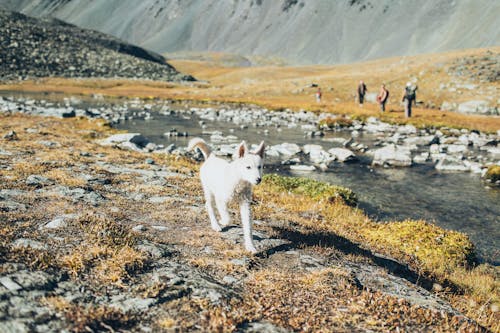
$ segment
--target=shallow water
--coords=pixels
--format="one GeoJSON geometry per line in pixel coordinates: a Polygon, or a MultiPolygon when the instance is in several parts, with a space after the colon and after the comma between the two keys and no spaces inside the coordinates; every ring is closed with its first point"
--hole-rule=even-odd
{"type": "MultiPolygon", "coordinates": [[[[429,165],[406,168],[372,168],[364,158],[360,162],[343,164],[339,163],[327,172],[293,172],[286,167],[274,164],[266,167],[281,174],[308,177],[353,189],[359,197],[359,206],[372,218],[382,221],[399,221],[410,218],[427,220],[445,228],[461,231],[469,235],[476,245],[481,259],[496,265],[500,264],[500,251],[498,246],[500,238],[500,190],[485,188],[478,175],[469,173],[447,173],[439,172],[429,165]]],[[[268,135],[264,134],[264,128],[252,127],[241,129],[233,123],[205,121],[206,129],[202,130],[198,123],[200,119],[195,116],[169,115],[154,114],[154,120],[135,119],[120,123],[115,127],[133,132],[140,132],[155,143],[167,145],[173,143],[179,146],[187,146],[188,138],[167,138],[162,134],[172,129],[188,132],[190,136],[203,136],[203,131],[220,130],[224,136],[231,134],[250,143],[257,143],[262,140],[271,145],[287,142],[292,142],[300,145],[309,144],[320,144],[327,148],[334,147],[334,143],[326,142],[321,138],[305,138],[301,129],[284,129],[268,128],[268,135]]],[[[335,132],[334,137],[351,137],[348,132],[335,132]]],[[[356,140],[361,142],[373,140],[373,137],[365,136],[356,140]]]]}

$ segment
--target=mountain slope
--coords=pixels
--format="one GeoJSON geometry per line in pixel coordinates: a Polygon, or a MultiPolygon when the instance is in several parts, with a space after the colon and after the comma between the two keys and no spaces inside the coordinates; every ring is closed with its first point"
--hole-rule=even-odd
{"type": "Polygon", "coordinates": [[[95,31],[83,29],[54,19],[44,20],[29,17],[21,14],[0,9],[0,43],[2,51],[0,55],[0,79],[5,80],[32,77],[60,76],[65,77],[115,77],[149,79],[171,81],[192,80],[192,77],[182,75],[166,62],[163,56],[124,42],[105,34],[95,31]]]}
{"type": "Polygon", "coordinates": [[[154,0],[135,1],[131,0],[97,0],[90,2],[83,0],[0,0],[0,6],[37,16],[50,15],[80,26],[99,30],[162,53],[180,51],[218,51],[249,55],[281,57],[295,64],[328,63],[343,63],[391,56],[435,52],[456,49],[500,45],[499,15],[500,11],[500,2],[487,0],[440,1],[422,0],[382,0],[378,1],[362,0],[329,1],[323,0],[284,0],[276,1],[254,0],[239,1],[231,0],[182,1],[154,0]]]}

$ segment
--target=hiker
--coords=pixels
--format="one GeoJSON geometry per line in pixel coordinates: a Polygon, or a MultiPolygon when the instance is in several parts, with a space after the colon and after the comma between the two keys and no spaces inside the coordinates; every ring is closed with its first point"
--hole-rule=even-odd
{"type": "Polygon", "coordinates": [[[360,106],[362,106],[364,101],[364,97],[367,91],[367,88],[363,80],[360,80],[360,82],[358,86],[357,91],[359,103],[360,106]]]}
{"type": "Polygon", "coordinates": [[[381,112],[385,112],[385,105],[388,99],[389,95],[389,91],[385,88],[385,84],[382,84],[381,87],[380,91],[377,97],[377,100],[380,105],[381,111],[381,112]]]}
{"type": "Polygon", "coordinates": [[[411,116],[411,112],[412,105],[414,102],[416,106],[416,90],[419,88],[416,86],[411,86],[413,85],[409,82],[408,82],[404,90],[402,100],[405,104],[405,114],[406,118],[412,117],[411,116]]]}
{"type": "Polygon", "coordinates": [[[315,95],[316,97],[316,102],[319,103],[321,102],[322,92],[321,93],[321,88],[318,87],[318,89],[315,95]]]}

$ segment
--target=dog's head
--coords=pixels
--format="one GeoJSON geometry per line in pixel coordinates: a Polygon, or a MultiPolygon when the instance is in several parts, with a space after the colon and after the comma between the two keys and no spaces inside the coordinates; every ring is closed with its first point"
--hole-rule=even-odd
{"type": "Polygon", "coordinates": [[[250,152],[244,140],[237,148],[236,153],[237,158],[236,163],[238,164],[242,179],[254,185],[256,185],[260,183],[262,179],[263,164],[264,150],[265,148],[263,140],[260,144],[254,151],[250,152]]]}

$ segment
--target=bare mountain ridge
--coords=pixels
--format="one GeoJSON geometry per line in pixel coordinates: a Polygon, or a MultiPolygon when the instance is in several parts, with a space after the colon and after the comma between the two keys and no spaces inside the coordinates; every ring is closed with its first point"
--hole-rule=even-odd
{"type": "Polygon", "coordinates": [[[44,19],[32,18],[20,13],[0,9],[0,44],[2,51],[0,55],[0,80],[14,80],[28,78],[53,76],[72,77],[118,77],[172,81],[187,80],[194,80],[191,76],[181,74],[165,61],[164,57],[100,32],[80,28],[55,19],[44,19]]]}
{"type": "Polygon", "coordinates": [[[99,30],[160,53],[184,51],[212,51],[233,53],[248,56],[281,57],[294,64],[311,64],[344,63],[393,56],[410,55],[459,49],[500,45],[499,15],[500,11],[500,2],[488,0],[421,0],[382,0],[378,1],[360,0],[331,1],[325,0],[282,0],[278,1],[260,0],[185,0],[181,1],[171,0],[96,0],[91,2],[83,0],[0,0],[0,6],[35,16],[53,16],[80,26],[99,30]]]}

